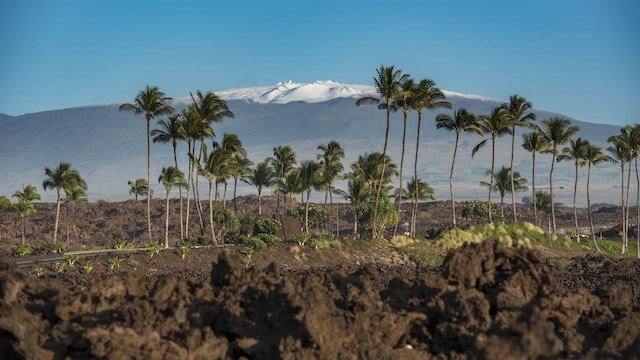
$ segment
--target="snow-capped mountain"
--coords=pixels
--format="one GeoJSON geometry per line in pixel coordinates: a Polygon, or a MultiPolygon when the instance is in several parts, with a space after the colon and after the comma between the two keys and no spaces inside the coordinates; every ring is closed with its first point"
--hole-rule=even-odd
{"type": "MultiPolygon", "coordinates": [[[[128,198],[127,181],[146,176],[146,131],[144,117],[118,111],[119,103],[65,109],[18,116],[0,115],[0,195],[9,196],[23,185],[31,184],[40,188],[44,177],[44,167],[54,167],[62,161],[71,163],[88,182],[90,200],[124,200],[128,198]]],[[[345,150],[345,170],[359,155],[373,151],[382,151],[385,127],[384,112],[371,105],[355,106],[355,98],[376,94],[374,86],[345,84],[334,81],[320,81],[311,83],[286,82],[268,86],[216,91],[219,96],[227,100],[236,117],[213,126],[219,139],[225,132],[238,134],[252,161],[257,163],[272,155],[273,146],[290,145],[296,151],[298,161],[316,159],[318,145],[334,140],[339,142],[345,150]]],[[[419,176],[435,188],[438,200],[449,198],[448,177],[455,134],[435,128],[435,115],[451,110],[425,111],[420,146],[419,176]]],[[[471,148],[482,139],[476,135],[465,134],[461,137],[456,165],[456,193],[458,199],[485,199],[487,190],[478,186],[490,164],[490,148],[484,149],[471,159],[471,148]]],[[[594,202],[617,202],[619,170],[615,165],[602,165],[592,171],[592,196],[594,202]]],[[[455,108],[465,108],[478,115],[487,114],[503,101],[445,91],[447,98],[455,108]]],[[[571,120],[582,128],[578,135],[606,148],[606,138],[619,132],[619,127],[571,120]]],[[[173,165],[172,146],[163,144],[152,144],[152,185],[159,195],[162,191],[155,180],[163,166],[173,165]]],[[[554,192],[562,202],[571,203],[574,165],[567,162],[557,165],[554,183],[566,188],[554,192]]],[[[397,162],[401,159],[402,113],[393,114],[388,154],[397,162]]],[[[405,171],[405,181],[410,179],[415,146],[416,114],[411,112],[408,119],[405,171]]],[[[514,167],[524,178],[531,178],[531,156],[518,145],[514,167]]],[[[535,182],[539,186],[547,185],[550,156],[538,155],[535,182]]],[[[510,158],[510,137],[498,140],[496,166],[508,165],[510,158]]],[[[191,101],[189,96],[175,99],[175,108],[181,112],[191,101]]],[[[178,150],[179,166],[186,166],[186,144],[180,144],[178,150]]],[[[538,120],[559,115],[535,110],[538,120]]],[[[41,191],[44,201],[55,201],[55,193],[41,191]]],[[[239,189],[238,194],[255,193],[254,189],[245,185],[239,189]]],[[[516,142],[526,130],[518,130],[516,142]]]]}

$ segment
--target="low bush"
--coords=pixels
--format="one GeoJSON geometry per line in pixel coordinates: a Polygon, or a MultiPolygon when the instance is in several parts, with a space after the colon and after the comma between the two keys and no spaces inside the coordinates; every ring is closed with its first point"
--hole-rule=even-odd
{"type": "Polygon", "coordinates": [[[265,234],[274,235],[282,230],[282,225],[279,220],[264,217],[260,217],[255,220],[255,225],[254,232],[260,234],[265,234]]]}
{"type": "Polygon", "coordinates": [[[564,237],[560,237],[544,233],[541,229],[530,223],[520,223],[514,222],[506,225],[502,224],[489,224],[473,226],[465,230],[458,228],[445,231],[436,239],[437,243],[443,250],[447,250],[457,248],[466,243],[479,243],[488,240],[496,241],[509,246],[520,248],[530,248],[535,245],[547,247],[552,246],[558,246],[568,247],[568,240],[564,237]]]}
{"type": "Polygon", "coordinates": [[[267,248],[267,244],[257,236],[250,236],[240,235],[238,238],[238,242],[242,245],[251,249],[256,250],[263,250],[267,248]]]}
{"type": "Polygon", "coordinates": [[[17,246],[12,249],[12,253],[15,255],[23,256],[31,254],[33,252],[33,248],[28,244],[22,244],[17,246]]]}
{"type": "Polygon", "coordinates": [[[63,244],[59,243],[46,243],[35,249],[36,254],[37,253],[42,254],[59,253],[63,252],[65,248],[63,244]]]}

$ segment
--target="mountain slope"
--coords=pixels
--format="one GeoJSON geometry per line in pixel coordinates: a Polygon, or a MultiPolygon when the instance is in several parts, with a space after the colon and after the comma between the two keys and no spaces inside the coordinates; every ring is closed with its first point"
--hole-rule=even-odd
{"type": "MultiPolygon", "coordinates": [[[[90,200],[123,200],[128,198],[127,181],[146,176],[145,118],[118,111],[118,103],[50,111],[13,117],[0,115],[0,194],[9,196],[23,185],[31,184],[40,188],[44,177],[44,167],[55,167],[60,161],[70,162],[88,182],[90,200]]],[[[298,161],[316,159],[317,145],[336,140],[346,149],[345,169],[364,152],[382,151],[385,126],[384,113],[373,106],[355,106],[355,99],[361,96],[374,94],[374,87],[362,85],[346,85],[330,81],[307,84],[282,83],[275,86],[221,91],[218,95],[227,99],[235,117],[213,126],[219,139],[226,132],[238,134],[254,164],[272,155],[273,146],[290,144],[298,155],[298,161]]],[[[434,187],[438,199],[449,198],[448,177],[455,134],[435,129],[435,115],[444,111],[425,112],[420,152],[419,176],[434,187]]],[[[458,199],[485,199],[487,190],[478,186],[490,164],[490,148],[484,149],[471,159],[471,148],[482,139],[478,136],[465,134],[461,138],[456,169],[456,193],[458,199]]],[[[617,202],[619,178],[619,169],[613,165],[603,165],[593,170],[592,194],[595,202],[617,202]]],[[[486,114],[502,102],[473,95],[465,95],[447,92],[447,97],[456,109],[463,107],[476,114],[486,114]]],[[[572,121],[582,129],[578,135],[606,148],[606,138],[618,132],[620,127],[572,121]]],[[[554,183],[566,187],[554,192],[560,201],[571,203],[574,165],[568,162],[558,164],[554,183]]],[[[156,191],[161,191],[156,179],[162,167],[173,164],[171,145],[152,144],[152,185],[156,191]]],[[[399,161],[401,149],[402,113],[392,114],[389,153],[395,161],[399,161]]],[[[415,141],[416,113],[409,113],[408,125],[405,181],[412,176],[415,141]]],[[[519,129],[517,135],[517,150],[515,167],[525,178],[530,178],[531,156],[519,146],[521,135],[527,130],[519,129]]],[[[510,138],[501,138],[498,142],[496,166],[508,165],[510,153],[510,138]]],[[[536,185],[548,184],[549,155],[541,155],[538,162],[536,185]]],[[[180,144],[178,158],[184,168],[186,162],[186,144],[180,144]]],[[[188,97],[175,100],[178,111],[186,107],[190,101],[188,97]]],[[[558,114],[535,110],[539,120],[558,114]]],[[[43,192],[43,201],[53,201],[56,194],[43,192]]],[[[253,193],[254,189],[244,185],[238,194],[253,193]]]]}

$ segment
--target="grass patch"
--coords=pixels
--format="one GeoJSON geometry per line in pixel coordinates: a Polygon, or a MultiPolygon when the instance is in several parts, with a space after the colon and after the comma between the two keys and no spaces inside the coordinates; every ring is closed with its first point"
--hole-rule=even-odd
{"type": "Polygon", "coordinates": [[[550,265],[557,267],[561,269],[565,269],[575,263],[572,259],[564,257],[552,257],[547,260],[550,265]]]}
{"type": "Polygon", "coordinates": [[[433,267],[441,265],[443,259],[445,254],[436,244],[436,243],[430,240],[418,239],[405,236],[396,236],[391,241],[394,246],[401,252],[407,254],[415,262],[424,267],[433,267]]]}

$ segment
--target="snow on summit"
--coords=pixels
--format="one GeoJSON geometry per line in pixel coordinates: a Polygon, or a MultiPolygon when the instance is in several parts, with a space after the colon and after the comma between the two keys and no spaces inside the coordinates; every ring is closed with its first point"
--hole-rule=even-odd
{"type": "MultiPolygon", "coordinates": [[[[275,85],[233,89],[218,91],[214,92],[224,100],[243,100],[262,104],[271,103],[284,104],[298,101],[310,103],[315,103],[322,102],[338,98],[357,98],[365,96],[378,96],[375,87],[370,85],[346,84],[331,80],[317,81],[310,83],[280,82],[275,85]]],[[[454,96],[477,100],[493,100],[475,95],[469,95],[443,90],[447,97],[454,96]]],[[[189,104],[191,100],[190,96],[177,99],[178,102],[189,104]]]]}

